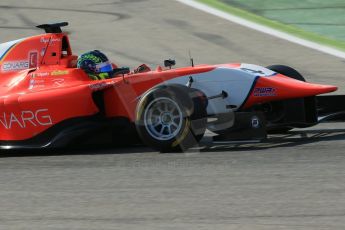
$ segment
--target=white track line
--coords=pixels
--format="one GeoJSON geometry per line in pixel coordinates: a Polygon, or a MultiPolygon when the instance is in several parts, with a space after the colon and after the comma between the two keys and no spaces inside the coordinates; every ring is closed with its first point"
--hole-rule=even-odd
{"type": "Polygon", "coordinates": [[[175,0],[177,1],[195,8],[208,13],[222,18],[241,25],[273,36],[295,43],[300,45],[320,51],[337,57],[345,59],[345,52],[323,45],[294,36],[287,33],[276,30],[271,28],[242,18],[220,10],[213,8],[201,3],[194,0],[175,0]]]}

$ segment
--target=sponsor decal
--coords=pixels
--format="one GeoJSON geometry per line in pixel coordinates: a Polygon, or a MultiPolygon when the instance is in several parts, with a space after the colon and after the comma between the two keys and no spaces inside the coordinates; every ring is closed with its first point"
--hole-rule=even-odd
{"type": "Polygon", "coordinates": [[[46,81],[42,79],[36,80],[38,79],[31,79],[30,82],[30,84],[41,84],[45,82],[46,81]]]}
{"type": "Polygon", "coordinates": [[[0,113],[0,125],[1,125],[6,129],[11,129],[14,127],[18,127],[24,129],[28,127],[48,126],[53,124],[52,119],[48,112],[48,109],[39,109],[34,111],[28,110],[20,111],[19,114],[3,112],[4,113],[0,113]]]}
{"type": "Polygon", "coordinates": [[[61,38],[52,38],[50,42],[50,43],[57,42],[61,42],[61,38]]]}
{"type": "MultiPolygon", "coordinates": [[[[54,87],[58,87],[64,84],[65,83],[65,79],[61,78],[53,79],[47,81],[47,79],[45,78],[35,78],[35,76],[41,76],[40,73],[36,73],[38,74],[33,75],[29,82],[29,89],[33,89],[42,88],[46,87],[46,83],[51,83],[54,87]]],[[[46,73],[47,74],[49,75],[49,73],[46,73]]],[[[41,73],[44,74],[46,74],[45,73],[41,73]]]]}
{"type": "Polygon", "coordinates": [[[57,70],[59,71],[45,72],[38,72],[34,73],[30,76],[32,76],[32,78],[39,77],[57,76],[65,75],[69,74],[69,71],[65,70],[57,70]]]}
{"type": "Polygon", "coordinates": [[[38,64],[38,52],[34,51],[35,52],[30,52],[29,55],[29,68],[36,68],[38,64]]]}
{"type": "Polygon", "coordinates": [[[4,62],[2,66],[2,71],[8,72],[6,71],[17,71],[29,68],[29,61],[25,60],[20,60],[22,61],[16,61],[4,62]]]}
{"type": "Polygon", "coordinates": [[[40,53],[41,56],[43,57],[45,53],[46,49],[47,48],[42,48],[41,52],[40,53]]]}
{"type": "Polygon", "coordinates": [[[2,71],[4,72],[13,71],[17,71],[26,69],[31,68],[36,68],[38,64],[38,52],[36,51],[30,51],[28,54],[28,60],[16,60],[12,61],[4,62],[2,66],[2,71]]]}
{"type": "Polygon", "coordinates": [[[29,83],[29,89],[38,88],[44,88],[45,86],[45,80],[41,79],[31,79],[29,83]]]}
{"type": "Polygon", "coordinates": [[[253,94],[255,95],[253,96],[260,97],[265,97],[272,96],[276,96],[276,89],[271,87],[257,87],[259,88],[254,88],[253,94]]]}
{"type": "Polygon", "coordinates": [[[100,90],[105,88],[109,85],[108,84],[104,82],[100,82],[100,83],[91,84],[89,85],[90,89],[95,90],[100,90]]]}
{"type": "Polygon", "coordinates": [[[59,70],[55,71],[52,71],[51,74],[53,76],[65,75],[69,74],[69,71],[67,70],[59,70]]]}
{"type": "Polygon", "coordinates": [[[53,85],[56,86],[60,86],[64,84],[65,79],[61,78],[57,78],[59,79],[52,79],[53,85]]]}
{"type": "Polygon", "coordinates": [[[54,42],[60,42],[61,40],[61,38],[54,38],[50,39],[50,38],[41,37],[40,40],[41,43],[48,43],[49,41],[50,44],[54,42]]]}
{"type": "Polygon", "coordinates": [[[241,70],[254,74],[259,74],[263,75],[265,73],[263,71],[259,70],[250,69],[246,68],[240,68],[241,70]]]}
{"type": "Polygon", "coordinates": [[[257,116],[253,116],[251,119],[251,122],[252,128],[259,128],[260,126],[260,121],[258,117],[257,116]]]}
{"type": "Polygon", "coordinates": [[[32,78],[39,77],[43,77],[50,76],[50,73],[48,72],[36,72],[38,73],[33,73],[32,76],[32,78]]]}
{"type": "Polygon", "coordinates": [[[48,43],[50,39],[48,38],[41,37],[40,40],[41,43],[48,43]]]}
{"type": "Polygon", "coordinates": [[[241,70],[257,76],[265,76],[267,77],[275,75],[276,73],[273,71],[264,67],[259,66],[251,64],[248,64],[242,63],[240,67],[241,70]]]}

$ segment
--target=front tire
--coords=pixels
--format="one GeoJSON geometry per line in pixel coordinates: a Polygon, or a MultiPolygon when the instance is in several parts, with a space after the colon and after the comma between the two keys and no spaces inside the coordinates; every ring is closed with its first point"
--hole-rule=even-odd
{"type": "Polygon", "coordinates": [[[201,93],[200,91],[180,85],[171,85],[169,86],[161,86],[152,90],[143,97],[138,104],[136,115],[136,126],[138,134],[145,144],[161,152],[176,152],[185,151],[189,148],[197,144],[203,136],[205,132],[207,119],[206,106],[202,99],[196,92],[201,93]]]}
{"type": "Polygon", "coordinates": [[[282,65],[269,65],[271,66],[267,66],[266,68],[278,73],[279,73],[294,79],[305,82],[306,81],[304,77],[296,70],[288,66],[282,65]]]}
{"type": "MultiPolygon", "coordinates": [[[[266,119],[268,123],[267,126],[267,132],[270,133],[285,133],[294,128],[292,127],[275,127],[275,124],[278,124],[284,121],[284,120],[288,115],[287,111],[287,107],[292,106],[296,108],[296,109],[301,106],[301,99],[289,99],[291,100],[281,101],[276,101],[268,103],[264,106],[266,106],[270,108],[270,112],[266,113],[266,119]],[[270,128],[270,124],[271,122],[272,126],[270,128]]],[[[270,65],[272,66],[267,66],[266,68],[278,73],[282,74],[293,79],[301,81],[306,81],[304,77],[296,70],[288,66],[282,65],[270,65]]]]}

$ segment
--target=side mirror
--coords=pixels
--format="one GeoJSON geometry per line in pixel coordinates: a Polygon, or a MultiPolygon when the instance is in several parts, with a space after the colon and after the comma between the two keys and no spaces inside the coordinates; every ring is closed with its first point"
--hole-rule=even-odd
{"type": "Polygon", "coordinates": [[[169,60],[164,60],[164,65],[165,67],[169,67],[171,69],[172,66],[176,65],[176,61],[171,59],[167,59],[169,60]]]}
{"type": "Polygon", "coordinates": [[[127,74],[131,72],[130,71],[129,67],[120,67],[122,68],[117,68],[113,70],[113,75],[123,74],[127,74]]]}

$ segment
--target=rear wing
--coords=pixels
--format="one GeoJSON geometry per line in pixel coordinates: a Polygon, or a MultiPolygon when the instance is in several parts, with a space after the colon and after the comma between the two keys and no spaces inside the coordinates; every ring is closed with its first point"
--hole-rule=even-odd
{"type": "Polygon", "coordinates": [[[62,23],[47,24],[43,24],[36,26],[37,28],[44,29],[46,33],[62,33],[61,27],[63,27],[68,26],[68,22],[60,22],[62,23]]]}

